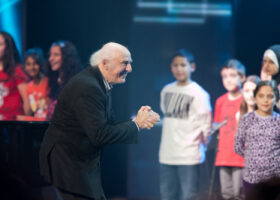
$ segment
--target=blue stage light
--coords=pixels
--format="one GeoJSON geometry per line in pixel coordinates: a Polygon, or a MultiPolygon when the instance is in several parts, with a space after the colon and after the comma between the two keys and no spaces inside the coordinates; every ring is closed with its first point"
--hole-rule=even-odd
{"type": "Polygon", "coordinates": [[[144,13],[146,11],[151,10],[155,10],[155,14],[152,16],[150,13],[149,15],[141,14],[134,17],[134,22],[161,23],[196,23],[200,24],[205,22],[205,18],[208,16],[212,16],[231,17],[232,15],[232,6],[230,2],[226,1],[222,3],[208,3],[207,0],[202,0],[196,3],[188,1],[182,2],[177,2],[173,0],[159,1],[143,1],[139,0],[137,3],[137,8],[138,6],[140,12],[144,13]],[[166,14],[162,16],[158,16],[157,12],[164,11],[166,14]]]}
{"type": "Polygon", "coordinates": [[[22,42],[21,27],[19,19],[23,18],[20,16],[19,15],[18,8],[16,8],[16,7],[21,0],[0,0],[0,18],[1,22],[0,25],[0,30],[6,31],[7,32],[11,34],[14,39],[17,46],[20,51],[22,47],[22,42]]]}

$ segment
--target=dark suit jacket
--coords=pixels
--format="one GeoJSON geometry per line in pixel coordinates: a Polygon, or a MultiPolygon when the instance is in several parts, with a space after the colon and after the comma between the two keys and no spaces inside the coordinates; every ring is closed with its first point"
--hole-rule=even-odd
{"type": "Polygon", "coordinates": [[[51,123],[46,132],[43,141],[40,152],[40,163],[41,173],[47,181],[59,188],[70,192],[79,194],[96,199],[105,199],[101,184],[100,165],[100,156],[102,149],[105,145],[117,143],[136,143],[138,130],[136,124],[130,121],[119,123],[115,123],[112,117],[110,96],[106,91],[102,75],[97,67],[88,67],[71,79],[62,91],[58,100],[51,123]]]}

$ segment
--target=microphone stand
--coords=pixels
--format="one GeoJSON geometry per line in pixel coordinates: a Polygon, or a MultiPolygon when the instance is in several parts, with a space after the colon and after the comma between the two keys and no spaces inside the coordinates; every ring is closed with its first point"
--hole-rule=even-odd
{"type": "Polygon", "coordinates": [[[214,161],[211,173],[211,175],[209,189],[208,196],[208,200],[212,200],[213,190],[214,186],[215,174],[216,170],[215,166],[215,162],[218,150],[219,133],[219,129],[227,123],[227,121],[225,120],[221,123],[215,123],[215,121],[212,125],[213,128],[212,129],[210,132],[210,135],[212,135],[216,133],[217,133],[217,145],[215,146],[214,155],[214,161]]]}

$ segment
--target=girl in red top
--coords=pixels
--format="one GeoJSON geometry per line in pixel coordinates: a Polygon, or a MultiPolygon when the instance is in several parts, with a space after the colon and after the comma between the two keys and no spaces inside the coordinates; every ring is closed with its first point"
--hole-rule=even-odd
{"type": "Polygon", "coordinates": [[[26,83],[28,79],[18,64],[19,62],[19,54],[14,41],[12,37],[6,32],[1,31],[0,34],[0,120],[15,120],[17,115],[29,114],[29,107],[28,100],[26,92],[26,83]]]}

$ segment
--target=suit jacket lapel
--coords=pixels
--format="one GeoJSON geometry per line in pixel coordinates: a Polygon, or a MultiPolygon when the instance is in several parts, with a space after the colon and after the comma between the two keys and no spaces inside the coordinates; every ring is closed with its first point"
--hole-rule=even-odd
{"type": "Polygon", "coordinates": [[[87,68],[89,69],[89,73],[90,73],[98,80],[99,84],[102,89],[105,94],[106,92],[106,90],[104,82],[103,78],[104,80],[103,76],[100,71],[98,67],[94,67],[90,66],[87,68]]]}

